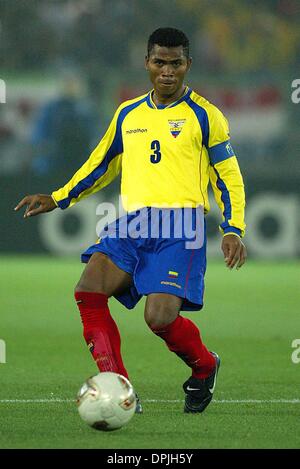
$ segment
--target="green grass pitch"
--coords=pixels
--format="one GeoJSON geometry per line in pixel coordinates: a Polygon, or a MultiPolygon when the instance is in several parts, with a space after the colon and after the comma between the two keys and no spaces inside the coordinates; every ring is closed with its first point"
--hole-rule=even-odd
{"type": "Polygon", "coordinates": [[[88,427],[79,417],[74,399],[80,386],[86,378],[97,371],[82,338],[81,322],[73,298],[73,287],[77,281],[83,267],[76,259],[59,259],[47,257],[15,257],[1,256],[0,262],[1,315],[0,338],[6,342],[6,364],[0,364],[1,385],[0,390],[0,448],[106,448],[110,449],[133,448],[171,449],[182,448],[300,448],[300,365],[292,362],[292,340],[300,338],[299,289],[299,263],[293,262],[271,263],[250,261],[239,271],[229,271],[221,262],[209,261],[206,280],[205,307],[201,313],[183,313],[196,322],[209,349],[217,351],[222,359],[214,400],[202,415],[183,415],[183,398],[182,384],[189,375],[189,371],[177,356],[171,354],[162,341],[149,331],[143,319],[143,301],[133,311],[128,311],[115,300],[111,300],[111,311],[121,330],[123,354],[132,381],[143,402],[144,414],[134,416],[128,425],[114,432],[98,432],[88,427]]]}

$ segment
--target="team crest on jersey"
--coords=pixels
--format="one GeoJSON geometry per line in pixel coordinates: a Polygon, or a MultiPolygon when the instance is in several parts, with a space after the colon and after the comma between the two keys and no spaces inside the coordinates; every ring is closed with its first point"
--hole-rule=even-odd
{"type": "Polygon", "coordinates": [[[176,120],[168,120],[171,134],[175,138],[179,135],[182,130],[184,124],[186,120],[187,119],[178,119],[176,120]]]}

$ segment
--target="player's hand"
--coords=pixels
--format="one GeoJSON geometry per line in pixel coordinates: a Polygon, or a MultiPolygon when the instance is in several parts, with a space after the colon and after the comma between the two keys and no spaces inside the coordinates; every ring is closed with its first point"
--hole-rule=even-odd
{"type": "Polygon", "coordinates": [[[224,254],[224,258],[226,265],[229,269],[233,269],[236,265],[236,269],[239,269],[245,263],[247,255],[246,247],[238,236],[234,235],[227,235],[223,237],[222,245],[221,247],[224,254]]]}
{"type": "Polygon", "coordinates": [[[16,212],[24,206],[27,206],[24,214],[24,218],[25,218],[52,211],[57,207],[54,201],[50,195],[40,194],[33,195],[29,195],[23,198],[14,209],[16,212]]]}

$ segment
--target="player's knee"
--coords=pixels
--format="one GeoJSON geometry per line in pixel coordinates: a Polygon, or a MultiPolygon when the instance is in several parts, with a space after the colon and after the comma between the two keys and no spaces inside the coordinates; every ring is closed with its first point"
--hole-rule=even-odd
{"type": "Polygon", "coordinates": [[[152,330],[156,330],[160,329],[169,324],[175,320],[178,314],[178,312],[172,308],[155,306],[156,307],[148,307],[145,311],[145,320],[148,326],[152,330]]]}
{"type": "Polygon", "coordinates": [[[83,292],[88,292],[95,293],[100,292],[98,293],[103,293],[101,290],[101,285],[99,289],[99,283],[98,285],[93,281],[90,280],[88,276],[82,275],[82,276],[76,285],[74,291],[74,293],[83,292]]]}

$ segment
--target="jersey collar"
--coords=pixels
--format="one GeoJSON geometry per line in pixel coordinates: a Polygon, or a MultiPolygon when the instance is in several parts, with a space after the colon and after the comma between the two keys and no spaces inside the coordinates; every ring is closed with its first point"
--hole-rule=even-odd
{"type": "Polygon", "coordinates": [[[149,107],[153,109],[161,110],[171,108],[179,104],[187,99],[190,95],[192,91],[187,85],[186,87],[183,96],[182,96],[176,101],[167,105],[162,105],[164,104],[158,105],[156,106],[153,100],[152,95],[154,90],[152,89],[148,94],[146,98],[146,101],[149,107]]]}

